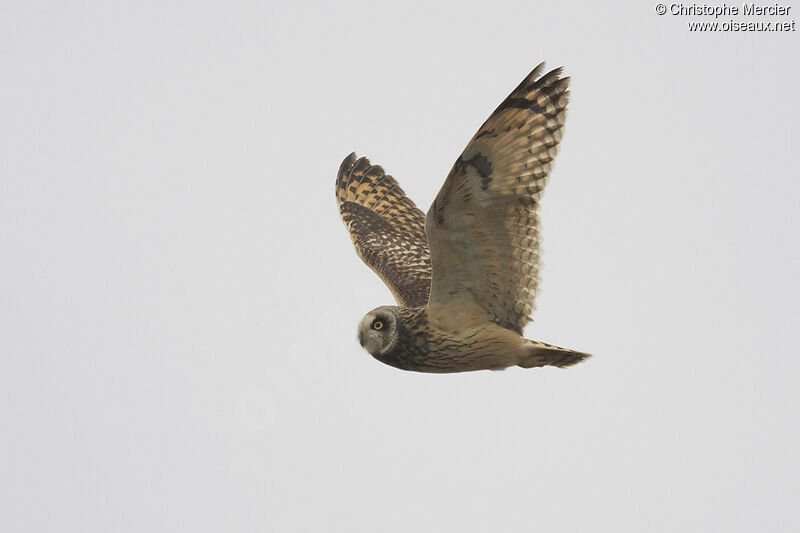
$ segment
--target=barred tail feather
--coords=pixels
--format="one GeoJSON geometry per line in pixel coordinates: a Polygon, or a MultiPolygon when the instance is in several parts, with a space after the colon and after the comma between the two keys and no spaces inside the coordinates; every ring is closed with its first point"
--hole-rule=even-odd
{"type": "Polygon", "coordinates": [[[540,342],[528,340],[529,343],[526,356],[517,365],[523,368],[529,368],[543,366],[554,366],[562,368],[574,365],[592,356],[590,354],[576,351],[540,342]]]}

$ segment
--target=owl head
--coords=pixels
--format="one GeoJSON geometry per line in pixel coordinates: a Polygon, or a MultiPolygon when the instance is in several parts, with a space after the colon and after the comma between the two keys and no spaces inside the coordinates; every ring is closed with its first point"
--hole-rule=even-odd
{"type": "Polygon", "coordinates": [[[398,322],[396,310],[398,308],[391,306],[383,306],[375,309],[366,314],[359,324],[358,338],[360,343],[372,356],[380,359],[380,356],[387,354],[395,346],[398,336],[398,322]]]}

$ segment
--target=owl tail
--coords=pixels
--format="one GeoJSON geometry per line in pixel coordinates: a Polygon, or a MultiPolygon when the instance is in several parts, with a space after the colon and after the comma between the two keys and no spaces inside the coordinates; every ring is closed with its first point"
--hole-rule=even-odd
{"type": "Polygon", "coordinates": [[[524,368],[529,368],[543,366],[554,366],[562,368],[574,365],[590,357],[592,355],[536,341],[526,339],[528,343],[526,347],[526,354],[517,365],[524,368]]]}

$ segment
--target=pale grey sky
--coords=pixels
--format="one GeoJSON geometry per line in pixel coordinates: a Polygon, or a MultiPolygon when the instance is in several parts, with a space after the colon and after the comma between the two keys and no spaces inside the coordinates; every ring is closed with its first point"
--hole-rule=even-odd
{"type": "Polygon", "coordinates": [[[0,528],[4,531],[368,531],[798,531],[800,487],[797,326],[800,315],[799,175],[798,33],[689,32],[687,22],[712,18],[656,15],[654,2],[351,2],[5,2],[0,7],[0,251],[0,416],[0,528]],[[370,308],[392,303],[390,293],[357,257],[336,211],[332,187],[339,162],[353,149],[385,167],[425,211],[467,140],[507,94],[542,59],[572,75],[572,100],[564,140],[543,204],[544,258],[543,289],[528,337],[595,353],[588,363],[572,368],[438,375],[405,373],[380,364],[362,350],[355,338],[358,321],[370,308]]]}

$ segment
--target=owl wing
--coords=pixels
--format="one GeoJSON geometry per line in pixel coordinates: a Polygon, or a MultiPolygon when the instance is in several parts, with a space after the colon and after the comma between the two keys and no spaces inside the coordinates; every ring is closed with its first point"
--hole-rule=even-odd
{"type": "Polygon", "coordinates": [[[425,233],[425,216],[406,195],[395,179],[385,173],[381,166],[371,165],[367,158],[357,158],[353,152],[341,163],[336,182],[336,195],[341,217],[348,229],[358,255],[387,285],[400,305],[419,307],[426,305],[429,297],[431,274],[430,252],[425,233]]]}
{"type": "Polygon", "coordinates": [[[541,76],[543,63],[534,69],[484,123],[457,160],[426,216],[426,229],[432,253],[432,283],[429,306],[478,304],[498,325],[520,333],[530,319],[538,286],[540,244],[538,206],[562,136],[568,99],[569,78],[562,78],[560,68],[541,76]]]}

